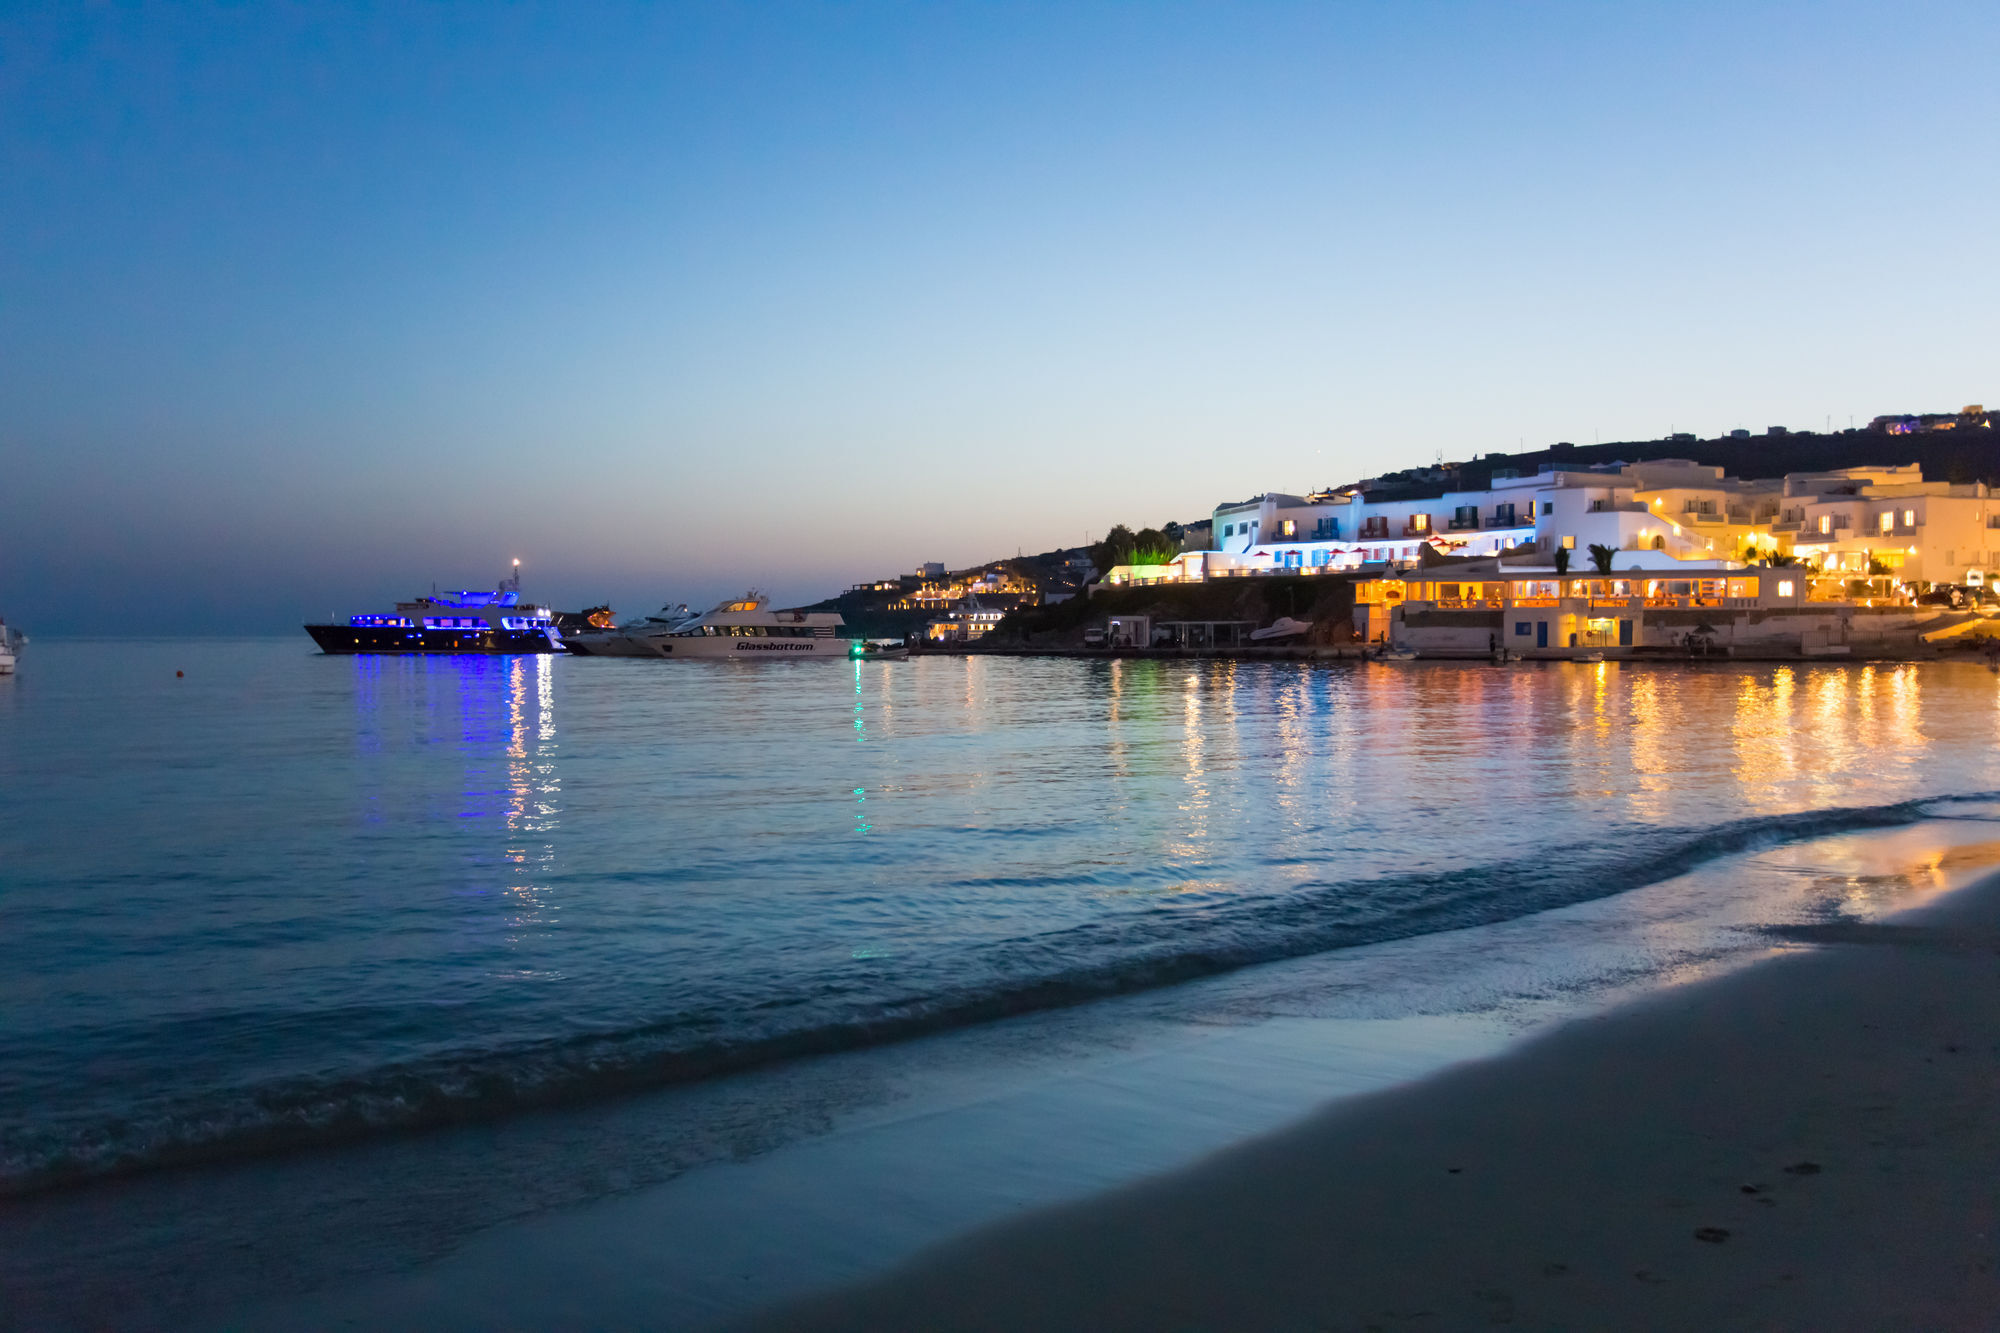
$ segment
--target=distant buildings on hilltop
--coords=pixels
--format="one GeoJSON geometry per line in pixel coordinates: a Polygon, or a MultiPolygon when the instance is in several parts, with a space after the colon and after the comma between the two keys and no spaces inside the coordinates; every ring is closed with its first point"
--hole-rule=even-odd
{"type": "Polygon", "coordinates": [[[1160,528],[1173,555],[1159,562],[1095,569],[1090,548],[1078,547],[952,572],[934,561],[896,578],[854,586],[839,601],[864,611],[898,618],[935,642],[983,638],[1013,608],[1063,601],[1089,588],[1185,583],[1278,574],[1357,575],[1357,630],[1373,638],[1404,627],[1403,609],[1422,610],[1409,632],[1476,608],[1485,635],[1521,608],[1569,608],[1532,622],[1535,648],[1644,646],[1652,634],[1687,631],[1668,616],[1723,610],[1753,617],[1819,615],[1845,604],[1880,610],[1937,589],[2000,584],[2000,511],[1987,482],[1999,470],[1983,435],[1994,423],[1982,405],[1953,414],[1879,415],[1866,430],[1820,435],[1771,425],[1752,445],[1747,429],[1703,446],[1684,433],[1650,446],[1556,446],[1534,453],[1407,469],[1305,496],[1273,491],[1217,505],[1206,519],[1160,528]],[[1681,457],[1605,459],[1608,450],[1640,454],[1681,444],[1712,459],[1805,462],[1866,458],[1891,437],[1950,438],[1944,446],[1913,439],[1900,446],[1946,465],[1941,479],[1916,462],[1791,470],[1776,478],[1743,479],[1720,464],[1681,457]]]}

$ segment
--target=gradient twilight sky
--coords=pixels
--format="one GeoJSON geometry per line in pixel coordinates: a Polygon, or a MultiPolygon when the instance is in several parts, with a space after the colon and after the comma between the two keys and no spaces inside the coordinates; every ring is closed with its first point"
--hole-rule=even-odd
{"type": "Polygon", "coordinates": [[[1038,4],[20,5],[0,17],[0,614],[31,632],[283,631],[305,618],[379,608],[432,584],[486,586],[519,555],[531,594],[569,608],[609,597],[622,614],[764,586],[793,603],[935,559],[958,565],[1206,512],[1219,501],[1497,449],[1939,410],[1996,397],[2000,10],[1995,4],[1069,3],[1038,4]]]}

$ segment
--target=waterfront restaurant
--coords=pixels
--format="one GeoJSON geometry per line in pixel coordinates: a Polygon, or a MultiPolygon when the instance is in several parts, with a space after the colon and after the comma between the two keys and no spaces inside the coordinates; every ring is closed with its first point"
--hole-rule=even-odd
{"type": "Polygon", "coordinates": [[[1692,635],[1726,648],[1813,653],[1917,632],[1921,616],[1909,592],[1888,576],[1847,577],[1820,573],[1808,567],[1748,565],[1732,561],[1683,561],[1654,552],[1619,552],[1611,573],[1557,571],[1552,563],[1493,560],[1434,566],[1421,572],[1359,581],[1356,588],[1355,626],[1364,637],[1434,656],[1479,655],[1501,649],[1523,655],[1686,649],[1692,635]]]}

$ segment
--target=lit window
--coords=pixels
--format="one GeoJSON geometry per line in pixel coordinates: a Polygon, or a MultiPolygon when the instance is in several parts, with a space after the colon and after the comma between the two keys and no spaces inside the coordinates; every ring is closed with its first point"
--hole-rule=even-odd
{"type": "Polygon", "coordinates": [[[1790,580],[1780,580],[1777,584],[1778,595],[1782,597],[1789,597],[1794,595],[1796,585],[1790,580]]]}
{"type": "Polygon", "coordinates": [[[1573,535],[1566,535],[1562,537],[1562,548],[1571,550],[1575,549],[1576,539],[1573,535]]]}
{"type": "Polygon", "coordinates": [[[1889,532],[1892,528],[1894,524],[1894,514],[1890,511],[1884,511],[1879,517],[1880,527],[1881,531],[1885,533],[1889,532]]]}
{"type": "Polygon", "coordinates": [[[1914,527],[1916,524],[1916,511],[1912,510],[1905,510],[1903,513],[1903,523],[1905,527],[1914,527]]]}
{"type": "Polygon", "coordinates": [[[1296,520],[1286,519],[1280,522],[1279,528],[1281,537],[1289,538],[1296,535],[1296,520]]]}
{"type": "Polygon", "coordinates": [[[1829,514],[1824,514],[1820,516],[1819,525],[1819,530],[1822,535],[1830,534],[1832,530],[1832,516],[1829,514]]]}

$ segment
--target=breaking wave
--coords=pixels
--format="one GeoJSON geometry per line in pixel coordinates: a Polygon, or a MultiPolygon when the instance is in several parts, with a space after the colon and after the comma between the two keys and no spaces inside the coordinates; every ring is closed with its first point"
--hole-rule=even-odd
{"type": "Polygon", "coordinates": [[[298,1078],[221,1091],[199,1100],[142,1104],[120,1118],[18,1129],[0,1135],[0,1194],[21,1195],[67,1184],[171,1166],[296,1150],[379,1134],[459,1124],[708,1078],[785,1060],[892,1042],[1016,1015],[1194,980],[1251,965],[1501,921],[1608,896],[1670,878],[1715,859],[1790,842],[1949,817],[1992,817],[2000,792],[1747,818],[1707,828],[1620,832],[1616,841],[1551,847],[1543,854],[1448,871],[1304,884],[1277,896],[1154,905],[1082,925],[911,959],[887,958],[866,987],[851,977],[743,1010],[684,1010],[643,1025],[383,1066],[357,1077],[298,1078]]]}

